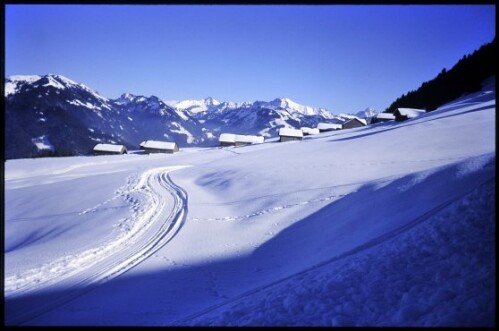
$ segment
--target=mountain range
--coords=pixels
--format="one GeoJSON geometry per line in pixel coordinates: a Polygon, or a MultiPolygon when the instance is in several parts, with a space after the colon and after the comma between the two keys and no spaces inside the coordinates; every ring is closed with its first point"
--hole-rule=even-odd
{"type": "Polygon", "coordinates": [[[142,96],[125,93],[116,99],[106,98],[91,88],[60,75],[49,75],[11,76],[5,79],[6,130],[5,159],[42,156],[63,155],[88,155],[96,143],[112,143],[123,144],[130,150],[138,149],[138,144],[146,139],[176,141],[180,147],[193,146],[214,146],[218,144],[218,136],[225,131],[243,134],[259,134],[268,138],[276,136],[279,128],[286,127],[316,126],[319,122],[342,123],[354,117],[369,118],[377,113],[371,107],[356,114],[333,114],[326,109],[301,105],[287,98],[277,98],[271,101],[241,102],[221,102],[211,97],[199,100],[187,100],[175,102],[166,102],[155,96],[142,96]]]}

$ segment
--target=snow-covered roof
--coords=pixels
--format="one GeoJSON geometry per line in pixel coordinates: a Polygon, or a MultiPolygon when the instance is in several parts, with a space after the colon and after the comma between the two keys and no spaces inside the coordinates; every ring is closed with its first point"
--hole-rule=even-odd
{"type": "Polygon", "coordinates": [[[317,125],[317,129],[322,130],[327,130],[331,129],[335,130],[343,128],[341,124],[327,123],[320,123],[317,125]]]}
{"type": "Polygon", "coordinates": [[[318,134],[320,133],[319,129],[316,128],[302,127],[301,130],[304,134],[310,134],[308,135],[318,134]]]}
{"type": "Polygon", "coordinates": [[[279,136],[299,137],[303,137],[303,133],[301,130],[289,128],[280,128],[279,131],[279,136]]]}
{"type": "Polygon", "coordinates": [[[376,115],[376,118],[379,119],[385,119],[389,120],[393,119],[394,121],[395,117],[394,114],[390,113],[380,113],[376,115]]]}
{"type": "Polygon", "coordinates": [[[148,140],[143,142],[139,145],[143,148],[147,148],[165,150],[174,150],[177,143],[173,142],[159,141],[152,140],[148,140]]]}
{"type": "Polygon", "coordinates": [[[236,142],[247,143],[262,143],[264,142],[264,138],[263,136],[249,135],[236,135],[236,142]]]}
{"type": "Polygon", "coordinates": [[[112,152],[116,152],[121,153],[122,151],[126,149],[124,145],[105,144],[104,144],[100,143],[96,145],[93,150],[95,151],[112,152]]]}
{"type": "Polygon", "coordinates": [[[367,125],[367,121],[364,119],[356,118],[352,118],[354,119],[348,120],[348,121],[343,124],[345,124],[350,122],[356,120],[363,124],[363,125],[367,125]]]}
{"type": "Polygon", "coordinates": [[[238,142],[243,143],[263,143],[264,141],[264,137],[262,136],[250,135],[239,135],[228,133],[222,133],[219,138],[219,142],[234,143],[238,142]]]}
{"type": "Polygon", "coordinates": [[[219,142],[235,143],[236,141],[236,134],[226,133],[222,133],[219,138],[219,142]]]}
{"type": "Polygon", "coordinates": [[[409,118],[417,117],[418,116],[425,113],[426,111],[421,109],[407,108],[397,108],[397,111],[401,114],[399,115],[405,116],[409,118]]]}

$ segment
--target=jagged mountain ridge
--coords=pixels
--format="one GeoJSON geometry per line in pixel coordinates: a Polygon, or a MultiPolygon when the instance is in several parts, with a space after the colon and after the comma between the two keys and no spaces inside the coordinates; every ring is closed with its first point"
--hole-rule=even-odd
{"type": "Polygon", "coordinates": [[[181,147],[192,146],[208,146],[217,144],[217,138],[220,133],[230,131],[240,133],[262,134],[268,137],[276,136],[280,127],[314,126],[321,121],[341,123],[353,115],[334,115],[323,109],[300,105],[286,98],[279,98],[269,102],[261,101],[237,103],[231,102],[220,102],[210,97],[202,100],[186,100],[170,105],[155,96],[149,97],[125,93],[116,99],[106,98],[91,88],[60,75],[48,75],[38,76],[10,76],[5,81],[6,127],[5,158],[9,159],[45,155],[87,155],[97,143],[122,143],[130,149],[137,149],[140,142],[147,139],[168,140],[176,141],[181,147]]]}

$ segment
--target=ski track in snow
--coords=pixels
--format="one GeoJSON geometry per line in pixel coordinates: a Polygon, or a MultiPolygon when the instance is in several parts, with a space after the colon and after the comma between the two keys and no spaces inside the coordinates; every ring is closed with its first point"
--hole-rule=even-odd
{"type": "Polygon", "coordinates": [[[133,222],[131,228],[126,229],[126,234],[106,245],[88,250],[78,255],[66,256],[54,262],[18,275],[6,277],[5,282],[5,298],[10,298],[41,290],[48,291],[62,287],[74,289],[63,296],[50,301],[45,305],[34,305],[21,310],[19,314],[10,317],[7,323],[11,325],[24,323],[47,312],[63,305],[89,291],[101,284],[124,273],[144,261],[174,238],[185,222],[187,213],[187,193],[173,182],[168,173],[187,166],[152,168],[138,177],[138,183],[132,186],[129,179],[129,184],[132,188],[122,193],[132,205],[138,201],[129,195],[135,193],[144,194],[147,201],[141,212],[137,210],[137,205],[133,209],[137,211],[129,221],[133,222]],[[172,202],[164,198],[171,195],[172,202]],[[173,207],[168,206],[173,202],[173,207]]]}

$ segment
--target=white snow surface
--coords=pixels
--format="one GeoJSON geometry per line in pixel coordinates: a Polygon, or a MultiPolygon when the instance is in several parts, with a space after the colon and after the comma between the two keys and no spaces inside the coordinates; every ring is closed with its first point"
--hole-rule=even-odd
{"type": "Polygon", "coordinates": [[[5,165],[5,319],[6,325],[43,325],[188,326],[192,325],[343,326],[495,326],[495,91],[484,91],[405,122],[387,122],[352,130],[325,132],[292,144],[278,144],[274,138],[262,144],[231,148],[186,148],[179,154],[92,156],[6,160],[5,165]]]}

